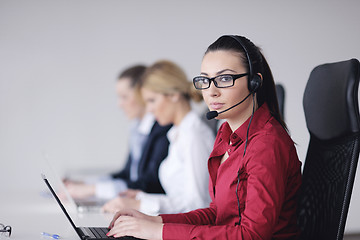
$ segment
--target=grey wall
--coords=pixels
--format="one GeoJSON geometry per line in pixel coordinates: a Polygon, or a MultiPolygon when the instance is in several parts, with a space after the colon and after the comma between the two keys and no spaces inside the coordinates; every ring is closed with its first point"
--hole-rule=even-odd
{"type": "MultiPolygon", "coordinates": [[[[173,59],[186,70],[189,78],[199,73],[201,58],[206,47],[222,34],[238,34],[247,36],[263,48],[276,80],[284,85],[286,90],[285,117],[302,161],[305,157],[308,139],[302,105],[302,96],[309,73],[318,64],[356,58],[360,59],[359,1],[177,1],[121,1],[117,0],[97,1],[58,1],[0,0],[0,183],[8,182],[6,189],[16,189],[21,186],[41,188],[39,173],[42,169],[44,154],[57,164],[60,172],[79,168],[84,164],[90,169],[101,171],[119,168],[125,159],[128,130],[128,123],[122,112],[117,109],[114,82],[119,70],[135,63],[149,64],[161,58],[173,59]]],[[[355,185],[346,230],[350,232],[360,232],[358,221],[360,217],[360,181],[358,176],[355,185]]]]}

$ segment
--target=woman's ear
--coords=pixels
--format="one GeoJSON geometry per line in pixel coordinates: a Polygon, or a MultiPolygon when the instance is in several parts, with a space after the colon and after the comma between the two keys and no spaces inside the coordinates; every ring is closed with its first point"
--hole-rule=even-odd
{"type": "Polygon", "coordinates": [[[256,73],[260,78],[261,79],[260,88],[262,86],[263,82],[263,77],[261,73],[256,73]]]}

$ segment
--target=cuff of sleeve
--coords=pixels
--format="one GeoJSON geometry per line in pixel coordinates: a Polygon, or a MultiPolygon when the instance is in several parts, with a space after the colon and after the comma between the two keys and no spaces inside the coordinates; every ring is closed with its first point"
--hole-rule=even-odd
{"type": "Polygon", "coordinates": [[[192,230],[194,227],[193,225],[183,224],[169,223],[165,223],[163,227],[163,236],[162,234],[163,239],[169,240],[173,240],[190,239],[190,234],[192,230]]]}
{"type": "Polygon", "coordinates": [[[95,186],[95,193],[96,197],[101,198],[110,199],[116,197],[118,193],[123,191],[126,190],[126,183],[122,181],[118,180],[114,181],[115,180],[108,180],[106,181],[101,181],[96,183],[95,186]]]}
{"type": "Polygon", "coordinates": [[[159,200],[157,196],[153,196],[153,194],[148,194],[143,192],[139,192],[136,196],[136,200],[140,200],[140,207],[139,211],[146,214],[151,215],[158,215],[160,210],[160,204],[159,200]]]}

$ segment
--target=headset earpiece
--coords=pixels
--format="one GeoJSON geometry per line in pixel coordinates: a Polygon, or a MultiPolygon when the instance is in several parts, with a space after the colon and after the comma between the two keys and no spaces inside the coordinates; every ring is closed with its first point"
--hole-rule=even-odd
{"type": "Polygon", "coordinates": [[[260,75],[256,74],[254,76],[250,77],[249,78],[248,84],[248,88],[251,93],[255,93],[260,88],[262,84],[262,80],[260,75]]]}

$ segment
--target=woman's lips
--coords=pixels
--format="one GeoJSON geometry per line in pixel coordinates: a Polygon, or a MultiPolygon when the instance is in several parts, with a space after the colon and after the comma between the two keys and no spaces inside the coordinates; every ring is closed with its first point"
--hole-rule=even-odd
{"type": "Polygon", "coordinates": [[[215,102],[216,103],[210,103],[210,109],[214,110],[218,110],[222,108],[224,105],[223,103],[219,103],[215,102]]]}

